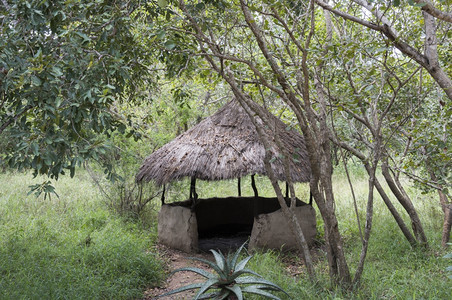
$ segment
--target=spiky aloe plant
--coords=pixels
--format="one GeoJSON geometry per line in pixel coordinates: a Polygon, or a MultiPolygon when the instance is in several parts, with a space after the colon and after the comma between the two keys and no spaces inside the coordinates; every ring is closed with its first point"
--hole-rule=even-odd
{"type": "Polygon", "coordinates": [[[235,299],[242,300],[244,293],[256,294],[267,298],[280,300],[281,299],[268,291],[280,291],[288,295],[284,290],[277,285],[265,279],[260,275],[244,267],[252,257],[251,255],[237,263],[240,254],[245,245],[244,243],[234,254],[228,254],[226,258],[220,251],[210,250],[214,254],[215,262],[193,257],[188,259],[196,260],[208,264],[215,272],[214,274],[202,269],[193,267],[187,267],[178,269],[172,272],[172,274],[182,271],[188,271],[196,273],[207,279],[203,282],[190,284],[168,292],[159,296],[160,297],[171,295],[189,290],[200,289],[193,299],[235,299]],[[246,274],[248,276],[241,276],[246,274]]]}

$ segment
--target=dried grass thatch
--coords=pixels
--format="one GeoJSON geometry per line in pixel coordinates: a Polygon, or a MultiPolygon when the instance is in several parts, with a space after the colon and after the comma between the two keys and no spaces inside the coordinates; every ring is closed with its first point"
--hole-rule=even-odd
{"type": "MultiPolygon", "coordinates": [[[[265,149],[250,118],[237,101],[231,101],[215,113],[162,147],[145,159],[136,177],[137,182],[153,180],[159,186],[190,175],[202,180],[220,180],[238,178],[251,174],[266,174],[264,163],[265,149]]],[[[296,131],[287,129],[286,125],[280,120],[256,104],[255,108],[266,114],[274,126],[264,126],[266,132],[271,138],[277,134],[286,150],[291,155],[290,164],[290,175],[293,182],[307,182],[310,178],[310,167],[308,156],[303,137],[296,131]]],[[[275,142],[271,141],[274,145],[271,150],[273,157],[270,161],[274,172],[278,180],[286,181],[281,155],[276,146],[275,142]]],[[[255,117],[258,123],[263,124],[259,117],[255,117]]]]}

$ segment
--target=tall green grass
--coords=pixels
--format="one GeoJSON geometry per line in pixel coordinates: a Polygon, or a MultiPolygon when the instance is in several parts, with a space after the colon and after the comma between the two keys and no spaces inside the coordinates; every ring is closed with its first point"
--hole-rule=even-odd
{"type": "MultiPolygon", "coordinates": [[[[291,277],[286,270],[287,265],[280,262],[284,256],[277,252],[258,252],[250,263],[250,268],[279,284],[296,299],[450,299],[452,290],[452,280],[448,278],[446,270],[448,261],[442,257],[446,253],[440,247],[442,216],[442,212],[435,194],[423,194],[412,186],[410,182],[406,180],[404,184],[417,209],[430,243],[431,248],[427,250],[421,248],[413,249],[405,239],[380,197],[375,192],[374,218],[372,234],[361,285],[351,291],[345,291],[331,284],[328,275],[328,266],[325,252],[320,248],[316,250],[316,269],[318,273],[318,283],[312,284],[304,271],[298,278],[291,277]]],[[[361,248],[361,243],[350,188],[343,170],[337,169],[333,177],[337,215],[341,232],[344,238],[345,250],[350,268],[353,274],[357,265],[361,248]]],[[[355,166],[352,170],[352,181],[358,207],[358,214],[364,227],[368,187],[367,178],[363,170],[355,166]]],[[[405,222],[410,226],[409,219],[394,199],[395,206],[404,217],[405,222]]],[[[321,235],[323,231],[323,224],[318,215],[318,229],[321,235]]],[[[305,186],[297,187],[304,192],[305,186]]],[[[291,260],[298,260],[293,256],[291,260]]]]}
{"type": "MultiPolygon", "coordinates": [[[[291,295],[293,299],[450,299],[452,290],[452,280],[448,278],[447,267],[450,263],[443,257],[445,253],[440,247],[442,212],[435,194],[423,194],[413,186],[409,181],[405,179],[404,184],[417,209],[430,243],[431,249],[412,249],[404,237],[379,195],[375,191],[374,217],[372,234],[361,285],[350,291],[345,291],[330,282],[328,272],[328,265],[324,248],[320,247],[313,250],[318,278],[316,283],[310,282],[299,258],[293,254],[283,254],[276,251],[256,252],[248,267],[279,285],[291,295]],[[301,274],[295,277],[287,270],[289,263],[295,263],[300,266],[301,274]]],[[[343,169],[339,168],[335,172],[333,178],[337,215],[341,232],[343,236],[348,263],[353,274],[358,263],[361,247],[361,243],[353,201],[349,185],[343,169]]],[[[351,166],[352,181],[358,207],[358,215],[363,227],[365,222],[368,187],[367,175],[359,166],[351,166]]],[[[237,180],[216,183],[197,181],[197,193],[203,198],[218,196],[230,196],[237,195],[237,180]]],[[[274,192],[268,179],[259,176],[257,182],[260,196],[274,196],[274,192]]],[[[175,195],[178,201],[188,198],[189,181],[178,182],[179,194],[175,195]]],[[[307,184],[296,184],[296,195],[306,202],[309,198],[309,188],[307,184]]],[[[242,195],[253,196],[249,177],[242,179],[242,195]]],[[[323,223],[316,207],[318,224],[318,238],[321,243],[323,239],[323,223]]],[[[394,204],[402,215],[409,228],[409,218],[394,198],[394,204]]],[[[279,294],[281,298],[285,299],[283,294],[279,294]]]]}
{"type": "MultiPolygon", "coordinates": [[[[14,173],[0,174],[0,299],[135,299],[140,297],[144,288],[160,284],[163,276],[162,265],[153,248],[156,238],[156,223],[149,225],[149,220],[155,220],[155,215],[145,215],[146,222],[125,220],[110,210],[87,174],[81,170],[75,179],[63,178],[55,184],[60,196],[45,199],[27,195],[29,185],[38,183],[44,179],[33,180],[30,175],[14,173]]],[[[422,194],[406,181],[407,189],[417,208],[431,245],[430,250],[412,249],[401,233],[381,199],[376,193],[373,230],[361,286],[351,291],[345,291],[330,283],[326,255],[322,247],[316,248],[314,256],[318,277],[316,283],[310,282],[298,257],[293,254],[282,254],[277,251],[257,252],[248,265],[251,269],[283,287],[295,299],[450,299],[452,281],[447,276],[446,268],[451,263],[442,256],[446,253],[439,248],[442,213],[435,194],[422,194]],[[295,277],[287,270],[289,263],[298,264],[301,273],[295,277]]],[[[334,175],[334,187],[339,225],[344,238],[345,250],[352,273],[356,267],[361,247],[358,227],[349,186],[342,170],[338,169],[334,175]]],[[[197,192],[201,198],[237,195],[237,180],[218,182],[197,181],[197,192]]],[[[361,225],[365,223],[365,210],[367,198],[367,179],[361,168],[352,168],[352,180],[357,198],[361,225]]],[[[172,184],[167,193],[168,201],[184,200],[188,199],[189,181],[183,181],[172,184]]],[[[270,183],[265,177],[257,176],[258,193],[263,196],[275,196],[270,183]]],[[[297,184],[296,195],[304,201],[309,201],[309,188],[307,184],[297,184]]],[[[253,196],[249,178],[242,179],[242,195],[253,196]]],[[[318,239],[321,244],[323,237],[323,224],[318,212],[318,239]]],[[[158,208],[158,200],[153,204],[158,208]]],[[[405,214],[405,222],[410,221],[405,214]]]]}
{"type": "Polygon", "coordinates": [[[125,221],[108,210],[97,190],[82,171],[75,179],[63,178],[55,183],[59,197],[53,196],[49,199],[37,198],[33,195],[27,196],[28,186],[45,180],[41,178],[33,180],[30,174],[6,173],[0,175],[0,299],[131,299],[141,297],[144,288],[160,284],[163,274],[162,266],[157,255],[151,250],[156,238],[156,230],[147,230],[137,222],[125,221]]]}

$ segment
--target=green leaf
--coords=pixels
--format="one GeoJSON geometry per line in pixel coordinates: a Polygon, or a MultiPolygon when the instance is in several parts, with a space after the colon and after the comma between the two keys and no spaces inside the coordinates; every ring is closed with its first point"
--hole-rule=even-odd
{"type": "Polygon", "coordinates": [[[239,271],[243,270],[246,265],[253,256],[251,255],[249,256],[238,263],[236,267],[235,266],[235,271],[239,271]]]}
{"type": "Polygon", "coordinates": [[[254,294],[268,298],[277,300],[281,300],[280,298],[266,291],[262,290],[257,286],[253,286],[255,285],[251,286],[248,286],[242,289],[242,292],[246,293],[250,293],[254,294]]]}
{"type": "Polygon", "coordinates": [[[163,297],[175,294],[186,291],[200,288],[203,284],[204,283],[193,283],[195,284],[190,284],[176,289],[168,292],[161,295],[157,296],[157,298],[163,297]]]}
{"type": "Polygon", "coordinates": [[[197,294],[195,295],[194,300],[200,299],[199,298],[203,293],[209,289],[214,285],[218,283],[218,280],[215,278],[211,279],[209,279],[203,283],[203,284],[200,288],[197,294]]]}
{"type": "Polygon", "coordinates": [[[219,268],[219,266],[212,262],[208,260],[202,258],[190,257],[186,259],[194,260],[202,262],[206,264],[210,267],[216,272],[219,274],[223,274],[223,270],[219,268]]]}
{"type": "Polygon", "coordinates": [[[249,269],[243,269],[239,271],[233,273],[231,277],[231,280],[235,280],[238,277],[244,274],[251,274],[257,277],[258,277],[262,278],[263,277],[259,274],[249,269]]]}
{"type": "Polygon", "coordinates": [[[193,267],[183,267],[185,268],[180,268],[173,271],[171,274],[173,274],[177,272],[184,271],[188,271],[196,273],[206,278],[212,279],[210,278],[215,278],[215,276],[211,273],[202,269],[193,267]]]}
{"type": "Polygon", "coordinates": [[[175,48],[176,47],[176,43],[173,41],[168,41],[164,43],[165,48],[169,50],[171,50],[175,48]]]}
{"type": "Polygon", "coordinates": [[[163,29],[159,31],[158,30],[157,35],[158,39],[160,39],[160,40],[164,38],[166,35],[166,31],[163,29]]]}
{"type": "Polygon", "coordinates": [[[160,8],[165,8],[168,4],[167,0],[158,0],[157,2],[160,8]]]}
{"type": "Polygon", "coordinates": [[[38,155],[39,153],[39,148],[36,142],[34,142],[31,144],[31,148],[34,155],[38,155]]]}
{"type": "Polygon", "coordinates": [[[82,32],[76,32],[74,33],[83,39],[82,43],[86,43],[90,41],[90,39],[87,34],[86,34],[82,32]]]}
{"type": "Polygon", "coordinates": [[[34,86],[41,86],[42,82],[42,80],[36,76],[34,75],[31,76],[31,81],[34,86]]]}
{"type": "Polygon", "coordinates": [[[222,290],[210,293],[203,294],[202,296],[198,298],[199,300],[208,299],[222,300],[227,298],[230,294],[230,291],[225,289],[222,289],[222,290]]]}
{"type": "MultiPolygon", "coordinates": [[[[246,243],[243,243],[235,253],[231,263],[232,263],[232,266],[236,266],[237,261],[240,254],[242,250],[245,246],[246,243]]],[[[237,270],[237,267],[233,268],[236,270],[237,270]]]]}
{"type": "Polygon", "coordinates": [[[60,68],[55,66],[53,68],[52,66],[51,73],[52,75],[56,77],[59,77],[63,75],[63,74],[60,68]]]}
{"type": "Polygon", "coordinates": [[[237,285],[234,285],[230,286],[226,286],[225,288],[231,291],[237,296],[237,300],[243,300],[243,296],[241,287],[237,285]]]}
{"type": "Polygon", "coordinates": [[[243,276],[245,277],[240,277],[235,280],[237,284],[257,284],[266,286],[266,288],[269,288],[281,291],[283,291],[283,289],[277,285],[265,279],[253,276],[243,276]]]}
{"type": "Polygon", "coordinates": [[[226,262],[225,258],[223,254],[218,252],[214,250],[210,250],[210,251],[214,256],[216,263],[219,269],[223,270],[225,266],[225,262],[226,262]]]}

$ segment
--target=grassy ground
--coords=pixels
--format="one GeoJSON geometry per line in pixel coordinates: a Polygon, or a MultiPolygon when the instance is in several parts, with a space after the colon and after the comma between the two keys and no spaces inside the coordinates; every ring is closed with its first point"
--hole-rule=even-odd
{"type": "Polygon", "coordinates": [[[155,230],[150,231],[136,222],[125,221],[108,210],[97,189],[92,186],[85,173],[81,172],[75,179],[63,178],[56,183],[57,192],[60,197],[53,196],[49,199],[37,198],[33,195],[27,196],[28,186],[42,182],[44,178],[33,180],[31,175],[12,173],[0,174],[0,299],[131,299],[139,297],[146,286],[158,285],[163,275],[161,263],[157,256],[151,251],[156,235],[155,230]]]}
{"type": "MultiPolygon", "coordinates": [[[[295,278],[289,274],[287,261],[297,263],[298,257],[272,251],[256,253],[248,266],[253,270],[283,287],[295,299],[450,299],[452,290],[452,280],[447,277],[446,267],[452,263],[442,257],[446,254],[439,246],[441,237],[442,213],[435,194],[423,195],[407,181],[408,191],[419,213],[431,246],[429,250],[411,248],[381,199],[377,194],[375,199],[373,231],[371,239],[361,286],[351,291],[343,291],[329,282],[326,254],[319,248],[317,252],[316,270],[318,274],[318,282],[313,284],[302,274],[295,278]]],[[[353,274],[358,262],[361,246],[355,211],[349,185],[343,171],[339,170],[334,174],[334,185],[337,213],[344,239],[349,266],[353,274]]],[[[361,169],[356,168],[352,170],[352,180],[357,201],[361,226],[365,223],[367,195],[367,178],[361,169]]],[[[236,180],[221,183],[197,182],[197,191],[200,197],[210,197],[220,195],[237,195],[236,180]]],[[[273,196],[274,192],[269,182],[260,176],[258,182],[259,195],[273,196]]],[[[309,189],[307,184],[296,185],[297,196],[306,202],[309,198],[309,189]]],[[[249,177],[242,181],[242,194],[252,196],[249,177]]],[[[183,200],[188,192],[189,182],[177,184],[183,188],[183,196],[175,195],[174,199],[183,200]]],[[[318,240],[323,241],[323,224],[318,214],[318,240]]],[[[405,220],[410,227],[409,220],[405,214],[405,220]]],[[[402,208],[394,203],[402,214],[402,208]]]]}
{"type": "MultiPolygon", "coordinates": [[[[431,246],[430,250],[418,249],[412,249],[401,233],[392,217],[381,199],[377,196],[375,200],[375,212],[372,234],[361,287],[350,292],[345,292],[331,285],[329,280],[325,253],[319,251],[320,258],[316,263],[316,269],[319,276],[317,284],[313,285],[307,278],[302,275],[296,280],[289,276],[281,263],[281,254],[273,252],[263,253],[257,253],[251,263],[250,267],[257,272],[278,283],[298,299],[450,299],[452,290],[452,280],[448,278],[445,270],[451,262],[443,258],[445,252],[439,247],[441,235],[442,213],[435,194],[427,195],[420,194],[418,190],[411,187],[407,189],[411,196],[423,222],[431,246]]],[[[334,179],[337,213],[344,239],[349,266],[353,274],[357,265],[361,248],[359,233],[350,190],[349,186],[343,173],[337,172],[334,179]]],[[[365,209],[367,198],[367,179],[358,168],[353,173],[352,180],[357,198],[359,213],[362,226],[365,221],[365,209]]],[[[321,236],[323,223],[319,222],[318,230],[321,236]]],[[[301,194],[305,193],[305,187],[299,186],[301,194]]],[[[409,227],[408,219],[405,215],[405,219],[409,227]]],[[[401,206],[396,205],[401,213],[401,206]]],[[[410,187],[409,182],[405,184],[410,187]]]]}
{"type": "MultiPolygon", "coordinates": [[[[55,185],[60,196],[45,199],[27,195],[29,185],[40,183],[45,179],[32,180],[30,175],[13,173],[0,174],[0,299],[105,299],[137,299],[146,287],[158,285],[163,275],[160,259],[152,252],[156,237],[156,228],[137,221],[127,221],[111,212],[85,172],[81,171],[75,179],[63,178],[55,185]]],[[[318,274],[318,283],[312,284],[302,272],[296,277],[291,276],[287,269],[287,261],[298,263],[298,257],[272,252],[256,253],[248,267],[282,286],[295,299],[450,299],[452,280],[448,278],[445,268],[452,263],[441,257],[446,253],[439,248],[442,214],[435,195],[423,195],[413,188],[408,188],[409,192],[418,209],[431,245],[429,250],[411,249],[381,200],[376,197],[374,226],[361,287],[350,292],[343,291],[331,284],[328,278],[326,255],[321,249],[317,250],[316,270],[318,274]]],[[[342,172],[337,172],[334,177],[338,216],[344,239],[348,261],[353,273],[356,267],[361,245],[350,190],[342,172]]],[[[197,192],[201,197],[237,195],[236,181],[209,183],[198,181],[197,192]]],[[[361,170],[357,169],[352,172],[362,225],[364,221],[367,193],[367,180],[361,170]]],[[[190,183],[186,181],[173,184],[166,195],[169,200],[186,200],[190,183]]],[[[270,183],[258,176],[259,195],[272,196],[273,192],[270,183]]],[[[309,189],[305,183],[296,186],[298,198],[308,201],[309,189]]],[[[242,195],[253,195],[249,177],[242,180],[242,195]]],[[[319,242],[323,239],[323,225],[318,215],[319,242]]],[[[146,216],[147,222],[154,217],[146,216]]]]}

